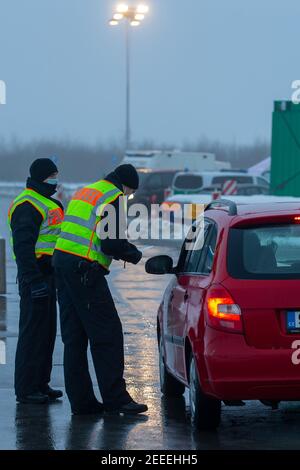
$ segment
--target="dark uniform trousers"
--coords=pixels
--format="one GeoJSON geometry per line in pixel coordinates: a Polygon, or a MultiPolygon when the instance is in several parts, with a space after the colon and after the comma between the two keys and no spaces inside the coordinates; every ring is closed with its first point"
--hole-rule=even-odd
{"type": "Polygon", "coordinates": [[[39,391],[44,392],[49,384],[52,368],[52,357],[55,343],[57,323],[56,294],[55,280],[54,275],[46,275],[43,280],[48,284],[49,296],[41,299],[32,300],[30,286],[21,276],[19,280],[20,308],[19,331],[19,336],[17,346],[15,362],[15,390],[16,396],[20,398],[39,391]]]}
{"type": "Polygon", "coordinates": [[[123,378],[124,368],[124,351],[122,326],[104,274],[100,270],[94,274],[93,285],[86,286],[82,282],[81,274],[74,269],[67,267],[56,267],[56,278],[60,311],[62,339],[64,344],[64,370],[66,391],[73,411],[89,408],[96,403],[92,382],[88,367],[87,350],[89,342],[98,384],[105,409],[113,409],[119,406],[130,402],[131,398],[127,391],[125,382],[123,378]]]}

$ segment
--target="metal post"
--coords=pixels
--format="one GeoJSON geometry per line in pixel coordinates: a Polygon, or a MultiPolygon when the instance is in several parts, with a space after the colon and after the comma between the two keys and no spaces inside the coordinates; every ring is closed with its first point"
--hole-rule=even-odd
{"type": "Polygon", "coordinates": [[[6,254],[5,239],[0,239],[0,294],[6,294],[6,254]]]}
{"type": "Polygon", "coordinates": [[[131,125],[130,121],[131,117],[130,102],[131,95],[130,80],[130,44],[130,28],[129,21],[126,21],[126,133],[125,137],[126,149],[127,151],[130,147],[131,143],[131,125]]]}
{"type": "Polygon", "coordinates": [[[125,20],[126,36],[126,96],[125,141],[126,149],[131,148],[131,81],[131,51],[130,34],[131,26],[135,27],[141,24],[149,10],[148,5],[140,5],[132,6],[125,4],[118,4],[113,15],[109,23],[112,26],[118,26],[121,21],[125,20]]]}

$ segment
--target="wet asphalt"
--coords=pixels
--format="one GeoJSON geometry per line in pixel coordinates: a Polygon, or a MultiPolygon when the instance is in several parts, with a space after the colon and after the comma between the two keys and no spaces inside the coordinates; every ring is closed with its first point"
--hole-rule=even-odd
{"type": "MultiPolygon", "coordinates": [[[[36,450],[61,449],[130,450],[144,449],[149,450],[272,449],[300,449],[299,435],[300,429],[300,402],[289,402],[280,404],[279,409],[273,411],[258,402],[247,402],[245,407],[223,407],[221,424],[217,432],[199,432],[192,428],[189,417],[189,404],[187,392],[181,399],[164,399],[161,395],[159,385],[158,356],[156,337],[156,312],[169,276],[151,276],[145,273],[144,265],[147,258],[156,254],[170,254],[176,260],[178,256],[178,247],[153,245],[150,242],[142,247],[144,251],[143,261],[137,266],[128,266],[124,269],[123,264],[115,262],[109,280],[115,301],[123,324],[125,344],[126,379],[129,391],[136,400],[147,403],[149,410],[147,414],[135,417],[117,416],[96,417],[92,416],[79,416],[73,417],[66,397],[52,404],[36,406],[16,404],[13,387],[14,357],[18,332],[18,301],[15,265],[8,254],[7,265],[8,291],[7,296],[0,296],[0,338],[6,344],[6,365],[0,365],[0,449],[36,450]]],[[[62,356],[63,348],[59,330],[55,348],[52,386],[64,390],[62,356]]],[[[96,392],[99,397],[95,376],[90,358],[89,363],[96,392]]],[[[7,230],[2,219],[0,226],[0,233],[7,238],[7,230]]],[[[0,209],[2,214],[7,204],[2,201],[0,209]]]]}

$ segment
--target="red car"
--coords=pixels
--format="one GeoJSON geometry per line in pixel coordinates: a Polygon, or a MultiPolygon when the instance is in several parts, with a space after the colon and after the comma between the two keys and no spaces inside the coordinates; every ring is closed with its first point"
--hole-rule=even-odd
{"type": "Polygon", "coordinates": [[[233,201],[220,200],[209,205],[204,214],[204,239],[202,229],[197,236],[202,236],[203,244],[190,251],[184,242],[177,267],[173,267],[173,260],[167,256],[158,256],[147,260],[146,271],[152,274],[174,274],[158,310],[157,329],[159,346],[161,391],[165,395],[181,395],[189,386],[191,415],[193,423],[200,429],[216,428],[220,422],[222,401],[225,405],[244,405],[243,400],[261,400],[264,404],[276,407],[281,400],[300,400],[300,361],[292,360],[300,344],[300,203],[274,203],[250,205],[236,205],[233,201]]]}

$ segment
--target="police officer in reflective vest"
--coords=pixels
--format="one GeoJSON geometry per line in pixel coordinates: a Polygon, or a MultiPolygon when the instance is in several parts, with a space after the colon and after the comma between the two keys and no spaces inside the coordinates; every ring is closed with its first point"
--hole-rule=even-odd
{"type": "Polygon", "coordinates": [[[66,390],[73,414],[96,414],[104,411],[131,414],[135,414],[147,411],[146,405],[136,403],[127,392],[124,377],[124,355],[122,326],[111,294],[106,279],[111,262],[115,259],[137,264],[142,259],[142,253],[127,240],[123,223],[125,214],[123,203],[124,195],[130,195],[138,188],[139,182],[138,173],[132,165],[121,165],[105,178],[76,192],[68,206],[60,235],[56,245],[54,257],[60,309],[62,338],[64,343],[64,369],[66,390]],[[114,209],[116,225],[116,237],[101,237],[98,229],[108,212],[108,207],[114,209]],[[97,401],[88,368],[87,351],[88,343],[90,343],[92,357],[103,404],[97,401]]]}
{"type": "Polygon", "coordinates": [[[42,158],[34,161],[30,168],[30,176],[27,181],[26,189],[13,201],[9,209],[8,220],[11,231],[11,241],[15,260],[17,264],[20,301],[19,335],[16,353],[15,366],[15,389],[17,400],[22,403],[43,404],[61,397],[62,391],[52,389],[49,385],[52,366],[52,358],[56,335],[56,293],[54,273],[51,261],[63,217],[63,208],[60,202],[52,198],[56,191],[58,169],[51,159],[42,158]]]}

